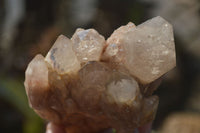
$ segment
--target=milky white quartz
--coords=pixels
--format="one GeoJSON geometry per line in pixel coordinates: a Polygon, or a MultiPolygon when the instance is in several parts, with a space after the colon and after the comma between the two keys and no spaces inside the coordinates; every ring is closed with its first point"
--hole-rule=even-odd
{"type": "Polygon", "coordinates": [[[111,104],[112,102],[117,103],[121,105],[126,104],[128,104],[132,106],[134,100],[135,100],[140,97],[140,92],[138,84],[133,78],[126,76],[125,76],[122,74],[119,73],[114,75],[119,75],[114,77],[116,78],[114,79],[107,85],[107,89],[108,99],[110,99],[111,104]]]}
{"type": "Polygon", "coordinates": [[[79,61],[84,63],[90,61],[98,61],[100,59],[103,49],[105,45],[105,40],[103,36],[99,34],[96,30],[92,29],[88,29],[86,30],[79,28],[79,30],[78,28],[74,34],[71,39],[73,43],[74,43],[73,48],[77,56],[79,61]]]}
{"type": "Polygon", "coordinates": [[[80,62],[79,62],[75,53],[72,48],[73,46],[73,45],[72,41],[63,35],[60,35],[48,53],[45,59],[51,66],[54,69],[60,74],[75,73],[80,69],[80,62]]]}

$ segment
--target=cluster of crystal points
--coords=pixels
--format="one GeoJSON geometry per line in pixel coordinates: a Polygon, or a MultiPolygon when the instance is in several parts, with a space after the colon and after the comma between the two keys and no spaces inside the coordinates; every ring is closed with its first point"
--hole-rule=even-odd
{"type": "Polygon", "coordinates": [[[136,128],[141,126],[153,120],[155,115],[158,104],[158,96],[152,96],[152,92],[156,89],[160,77],[174,67],[176,63],[172,26],[161,17],[156,17],[136,26],[132,23],[130,23],[117,29],[106,41],[96,30],[92,29],[85,30],[83,29],[77,29],[71,40],[61,34],[44,59],[43,55],[37,55],[30,63],[26,71],[25,87],[31,107],[43,118],[50,121],[63,124],[68,132],[77,133],[81,132],[85,133],[96,132],[110,127],[114,128],[119,132],[125,133],[132,132],[136,128]]]}

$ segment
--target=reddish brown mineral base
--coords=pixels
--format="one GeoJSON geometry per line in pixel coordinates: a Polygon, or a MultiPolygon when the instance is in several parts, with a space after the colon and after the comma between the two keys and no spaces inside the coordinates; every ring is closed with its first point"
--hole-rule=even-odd
{"type": "Polygon", "coordinates": [[[157,96],[152,96],[153,91],[157,88],[161,76],[174,67],[176,63],[175,54],[175,50],[172,27],[167,21],[160,17],[156,17],[136,27],[132,22],[117,29],[106,41],[98,32],[93,29],[83,30],[85,29],[78,29],[70,40],[66,36],[60,35],[44,59],[43,55],[38,55],[29,63],[26,73],[25,86],[30,105],[35,111],[39,115],[44,119],[57,124],[63,125],[67,133],[96,133],[107,128],[115,128],[118,133],[132,133],[135,129],[153,121],[155,116],[159,100],[157,96]]]}

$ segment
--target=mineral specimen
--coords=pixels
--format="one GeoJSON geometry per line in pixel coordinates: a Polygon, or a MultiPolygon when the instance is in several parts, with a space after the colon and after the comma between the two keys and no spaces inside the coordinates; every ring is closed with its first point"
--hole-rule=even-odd
{"type": "Polygon", "coordinates": [[[55,123],[64,125],[67,133],[95,133],[103,130],[107,128],[115,128],[117,132],[124,133],[132,132],[137,128],[153,120],[155,116],[158,104],[158,96],[151,96],[160,81],[160,77],[175,66],[175,51],[172,27],[167,21],[160,17],[156,17],[138,26],[131,23],[121,27],[115,31],[107,41],[98,32],[93,29],[84,30],[79,28],[70,40],[63,35],[59,36],[55,43],[48,53],[45,58],[41,55],[37,55],[29,64],[25,75],[25,86],[30,105],[42,118],[55,123]]]}

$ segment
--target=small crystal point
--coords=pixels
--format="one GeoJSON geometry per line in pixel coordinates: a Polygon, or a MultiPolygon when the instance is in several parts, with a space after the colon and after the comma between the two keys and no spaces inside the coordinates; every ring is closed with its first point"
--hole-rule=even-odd
{"type": "Polygon", "coordinates": [[[107,39],[107,48],[106,48],[102,58],[104,61],[104,59],[117,62],[119,63],[123,63],[124,59],[124,51],[125,53],[124,49],[125,45],[121,45],[124,43],[122,42],[125,36],[123,36],[127,34],[131,31],[135,29],[135,25],[131,22],[130,21],[127,25],[119,27],[119,28],[115,30],[111,36],[107,39]]]}
{"type": "Polygon", "coordinates": [[[80,63],[77,58],[75,53],[72,48],[73,43],[72,42],[72,41],[63,35],[60,35],[48,53],[45,59],[51,66],[54,69],[60,74],[64,74],[75,73],[80,69],[80,63]]]}
{"type": "Polygon", "coordinates": [[[46,101],[42,100],[45,96],[45,94],[48,90],[49,89],[49,85],[48,74],[49,74],[47,65],[45,61],[43,56],[39,54],[40,55],[36,55],[32,61],[29,64],[25,73],[25,80],[24,84],[26,89],[27,94],[29,97],[30,105],[35,108],[39,108],[45,104],[45,102],[46,101]]]}
{"type": "Polygon", "coordinates": [[[96,30],[92,29],[86,29],[88,30],[81,29],[77,29],[75,33],[74,34],[71,39],[74,44],[73,46],[73,50],[74,50],[77,56],[79,61],[85,63],[89,61],[99,61],[100,58],[103,50],[103,48],[105,45],[105,41],[104,37],[99,34],[96,30]]]}

